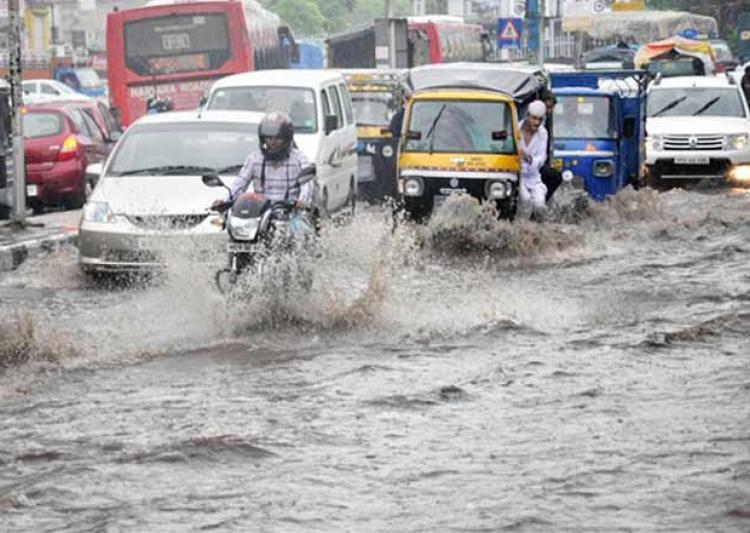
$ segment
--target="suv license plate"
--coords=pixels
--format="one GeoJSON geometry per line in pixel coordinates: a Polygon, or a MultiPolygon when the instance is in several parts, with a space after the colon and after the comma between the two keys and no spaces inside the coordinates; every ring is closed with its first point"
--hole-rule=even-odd
{"type": "Polygon", "coordinates": [[[675,157],[674,162],[676,164],[691,165],[708,165],[710,162],[710,158],[706,156],[684,156],[682,157],[675,157]]]}

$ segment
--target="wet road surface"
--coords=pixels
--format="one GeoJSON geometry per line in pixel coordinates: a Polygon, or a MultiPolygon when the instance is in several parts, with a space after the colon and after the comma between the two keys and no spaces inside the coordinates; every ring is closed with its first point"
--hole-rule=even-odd
{"type": "Polygon", "coordinates": [[[247,287],[252,297],[228,301],[211,286],[211,269],[175,260],[164,279],[144,287],[90,288],[78,273],[74,247],[34,259],[0,278],[0,336],[5,349],[0,391],[0,530],[18,531],[748,531],[750,517],[750,195],[742,191],[624,192],[608,204],[591,206],[573,222],[494,224],[458,201],[425,227],[403,225],[392,234],[385,215],[370,207],[350,226],[325,229],[312,291],[275,295],[258,282],[247,287]]]}

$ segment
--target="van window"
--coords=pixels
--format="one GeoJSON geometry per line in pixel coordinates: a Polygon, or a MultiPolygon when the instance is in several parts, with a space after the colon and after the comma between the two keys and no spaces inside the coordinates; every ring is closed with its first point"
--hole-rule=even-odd
{"type": "Polygon", "coordinates": [[[341,97],[343,101],[343,105],[346,117],[346,124],[350,126],[353,122],[353,110],[351,97],[345,84],[341,83],[339,86],[341,97]]]}
{"type": "Polygon", "coordinates": [[[54,95],[58,95],[61,93],[56,89],[46,84],[42,83],[41,86],[41,93],[43,94],[54,95]]]}
{"type": "Polygon", "coordinates": [[[321,99],[324,117],[329,115],[332,114],[328,98],[327,92],[325,89],[321,90],[321,99]]]}
{"type": "Polygon", "coordinates": [[[338,127],[340,128],[344,127],[345,123],[338,89],[334,86],[330,86],[329,89],[331,97],[333,103],[334,111],[338,119],[338,127]]]}

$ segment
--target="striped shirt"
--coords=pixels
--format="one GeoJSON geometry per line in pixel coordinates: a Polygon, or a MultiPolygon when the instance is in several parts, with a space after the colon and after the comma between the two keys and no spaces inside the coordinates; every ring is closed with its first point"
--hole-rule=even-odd
{"type": "Polygon", "coordinates": [[[302,169],[309,165],[308,159],[299,149],[291,148],[288,159],[277,161],[266,160],[264,169],[264,154],[259,150],[251,153],[237,176],[230,186],[232,198],[252,184],[252,191],[263,195],[274,201],[294,201],[300,198],[307,207],[312,206],[314,186],[311,180],[299,187],[296,181],[302,169]]]}

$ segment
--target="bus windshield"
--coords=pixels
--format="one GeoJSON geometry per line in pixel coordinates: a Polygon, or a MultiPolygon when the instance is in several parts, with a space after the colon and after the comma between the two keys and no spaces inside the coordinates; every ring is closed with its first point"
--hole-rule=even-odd
{"type": "Polygon", "coordinates": [[[610,98],[605,96],[558,96],[553,115],[553,138],[594,139],[610,139],[615,137],[615,131],[611,124],[610,103],[610,98]]]}
{"type": "Polygon", "coordinates": [[[506,102],[461,100],[430,100],[416,100],[411,107],[408,132],[411,134],[404,147],[405,151],[419,152],[513,154],[516,150],[513,133],[512,114],[509,106],[506,102]]]}
{"type": "Polygon", "coordinates": [[[179,14],[150,18],[128,22],[124,25],[125,55],[126,65],[136,73],[143,76],[215,69],[219,68],[230,59],[231,55],[226,15],[222,13],[207,13],[205,14],[179,14]]]}

